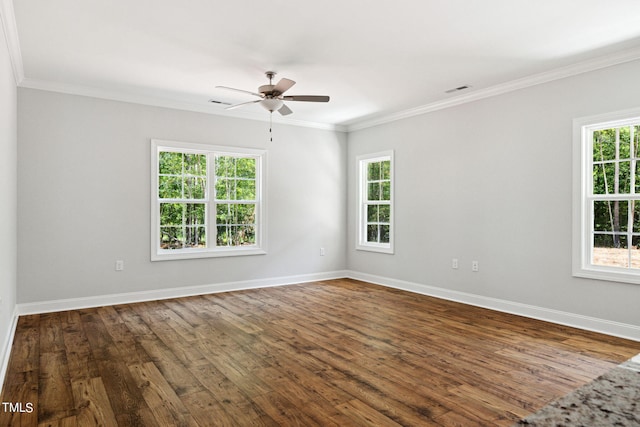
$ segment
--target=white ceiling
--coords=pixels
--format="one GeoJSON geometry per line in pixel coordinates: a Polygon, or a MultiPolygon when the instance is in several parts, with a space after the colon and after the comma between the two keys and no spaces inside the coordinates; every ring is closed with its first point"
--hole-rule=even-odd
{"type": "Polygon", "coordinates": [[[4,4],[5,17],[5,30],[11,31],[14,23],[18,48],[11,49],[21,74],[19,85],[254,118],[268,118],[268,113],[257,105],[231,111],[208,102],[209,98],[234,103],[252,100],[252,96],[216,89],[216,84],[254,91],[267,81],[263,73],[269,69],[298,82],[287,94],[331,95],[329,104],[288,102],[294,113],[286,118],[293,122],[334,126],[344,129],[461,99],[473,99],[501,88],[513,88],[593,68],[640,58],[640,0],[326,0],[322,1],[190,0],[13,0],[2,0],[4,4]],[[472,88],[448,95],[445,91],[465,84],[472,88]]]}

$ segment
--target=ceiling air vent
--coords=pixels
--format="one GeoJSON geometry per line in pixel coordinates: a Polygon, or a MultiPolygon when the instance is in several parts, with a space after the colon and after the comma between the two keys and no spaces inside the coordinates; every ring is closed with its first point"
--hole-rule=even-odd
{"type": "Polygon", "coordinates": [[[213,99],[209,99],[208,102],[210,103],[222,105],[231,105],[230,103],[217,100],[213,99]]]}
{"type": "Polygon", "coordinates": [[[460,91],[467,89],[468,89],[472,86],[466,85],[464,85],[445,91],[445,93],[452,93],[460,91]]]}

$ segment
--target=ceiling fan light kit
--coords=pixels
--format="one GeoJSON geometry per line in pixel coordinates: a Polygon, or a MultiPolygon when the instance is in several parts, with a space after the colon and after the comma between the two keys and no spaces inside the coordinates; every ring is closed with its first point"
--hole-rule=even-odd
{"type": "Polygon", "coordinates": [[[292,87],[297,82],[283,77],[277,84],[273,85],[272,81],[276,73],[268,70],[265,74],[269,80],[269,84],[263,85],[258,88],[258,93],[224,86],[216,86],[216,88],[235,91],[252,95],[261,98],[257,100],[239,103],[226,107],[227,110],[242,107],[246,105],[258,103],[264,108],[271,113],[277,111],[283,116],[291,114],[293,111],[282,101],[309,102],[329,102],[330,96],[306,95],[292,95],[284,96],[284,93],[292,87]]]}
{"type": "Polygon", "coordinates": [[[282,100],[277,98],[266,98],[261,101],[260,100],[260,105],[270,112],[273,113],[273,111],[279,110],[283,105],[284,104],[282,100]]]}

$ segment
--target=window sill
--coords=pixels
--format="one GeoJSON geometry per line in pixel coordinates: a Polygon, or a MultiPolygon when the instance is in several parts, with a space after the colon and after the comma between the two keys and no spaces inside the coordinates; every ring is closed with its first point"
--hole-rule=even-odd
{"type": "Polygon", "coordinates": [[[165,251],[152,253],[151,261],[168,261],[173,260],[196,259],[205,258],[228,257],[241,256],[264,255],[267,253],[264,249],[255,247],[250,247],[252,248],[240,249],[235,248],[231,249],[199,250],[197,249],[191,250],[181,250],[180,252],[170,251],[165,251]]]}
{"type": "Polygon", "coordinates": [[[355,250],[369,252],[373,252],[389,254],[394,254],[394,250],[392,247],[379,245],[381,246],[367,245],[357,245],[355,250]]]}
{"type": "Polygon", "coordinates": [[[636,272],[628,271],[620,271],[619,269],[603,267],[593,267],[589,268],[582,268],[574,269],[573,274],[574,277],[593,279],[597,280],[618,282],[630,284],[640,284],[640,271],[636,272]]]}

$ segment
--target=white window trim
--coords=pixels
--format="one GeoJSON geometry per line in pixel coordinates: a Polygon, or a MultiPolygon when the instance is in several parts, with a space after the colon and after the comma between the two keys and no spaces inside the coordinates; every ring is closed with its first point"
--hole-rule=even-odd
{"type": "Polygon", "coordinates": [[[573,225],[572,274],[577,277],[636,284],[640,284],[640,270],[595,265],[591,263],[592,245],[591,231],[593,219],[590,198],[593,172],[592,165],[592,143],[590,139],[593,131],[603,129],[634,124],[640,122],[640,109],[632,109],[622,111],[574,119],[573,124],[573,225]]]}
{"type": "Polygon", "coordinates": [[[390,254],[394,254],[395,218],[395,211],[394,206],[395,192],[394,188],[395,178],[394,172],[395,168],[394,163],[394,150],[356,156],[356,169],[358,176],[357,180],[358,188],[358,197],[356,233],[356,250],[376,252],[390,254]],[[367,181],[367,168],[363,167],[364,164],[383,160],[390,160],[390,170],[391,188],[390,205],[391,217],[390,226],[389,243],[374,243],[366,241],[366,221],[367,215],[364,200],[367,193],[366,183],[367,181]]]}
{"type": "MultiPolygon", "coordinates": [[[[218,257],[254,255],[266,254],[266,160],[267,154],[266,150],[238,147],[233,147],[191,143],[186,142],[151,139],[151,261],[158,261],[218,257]],[[187,152],[229,155],[248,155],[255,156],[257,160],[256,169],[256,187],[257,221],[256,244],[249,246],[227,247],[190,248],[170,250],[160,249],[159,244],[160,217],[159,212],[158,189],[158,155],[159,151],[168,151],[187,152]]],[[[209,208],[207,217],[208,229],[208,241],[215,241],[215,209],[209,208]]],[[[209,180],[213,180],[213,162],[208,162],[209,180]]],[[[214,182],[207,182],[208,192],[213,188],[214,182]]],[[[207,196],[207,202],[211,203],[212,197],[207,196]]]]}

